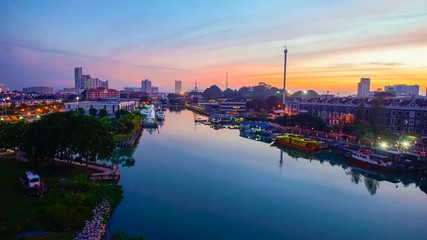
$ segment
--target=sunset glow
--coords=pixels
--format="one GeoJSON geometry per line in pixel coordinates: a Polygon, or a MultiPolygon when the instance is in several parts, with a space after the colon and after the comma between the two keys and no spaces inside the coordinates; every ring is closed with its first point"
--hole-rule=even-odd
{"type": "Polygon", "coordinates": [[[0,83],[4,83],[13,90],[31,86],[73,87],[73,68],[83,66],[83,73],[109,81],[110,87],[121,90],[125,86],[140,87],[140,80],[149,79],[163,91],[173,91],[174,81],[178,79],[183,81],[183,90],[192,89],[196,80],[200,90],[215,84],[224,90],[226,72],[229,72],[229,88],[236,89],[245,86],[252,86],[262,82],[281,88],[283,84],[283,46],[288,46],[287,88],[292,92],[305,89],[312,89],[320,93],[354,94],[360,78],[371,77],[371,91],[392,84],[420,84],[420,94],[425,95],[427,84],[427,2],[422,0],[340,1],[336,0],[318,1],[222,1],[90,1],[5,1],[0,6],[0,72],[0,83]]]}

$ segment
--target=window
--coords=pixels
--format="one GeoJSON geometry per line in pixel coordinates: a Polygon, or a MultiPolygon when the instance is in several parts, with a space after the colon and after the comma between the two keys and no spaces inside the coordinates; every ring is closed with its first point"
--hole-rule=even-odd
{"type": "Polygon", "coordinates": [[[416,114],[416,118],[420,118],[421,116],[421,111],[417,111],[416,114]]]}
{"type": "Polygon", "coordinates": [[[395,130],[395,126],[390,126],[390,130],[393,131],[395,130]]]}
{"type": "Polygon", "coordinates": [[[414,119],[410,119],[409,121],[409,125],[412,126],[414,126],[414,119]]]}
{"type": "Polygon", "coordinates": [[[395,118],[391,118],[390,120],[390,124],[395,124],[395,118]]]}
{"type": "Polygon", "coordinates": [[[396,131],[400,132],[401,131],[401,127],[399,126],[397,126],[396,129],[396,131]]]}
{"type": "Polygon", "coordinates": [[[391,116],[396,116],[396,111],[394,110],[391,111],[391,116]]]}
{"type": "Polygon", "coordinates": [[[410,111],[409,114],[410,119],[411,118],[415,118],[415,111],[410,111]]]}

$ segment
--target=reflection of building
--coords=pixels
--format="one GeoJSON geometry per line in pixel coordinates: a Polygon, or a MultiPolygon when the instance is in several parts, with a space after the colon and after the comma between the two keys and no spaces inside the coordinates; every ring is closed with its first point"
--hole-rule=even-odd
{"type": "Polygon", "coordinates": [[[419,85],[412,85],[400,84],[396,84],[398,85],[393,85],[385,86],[384,91],[396,95],[396,97],[415,97],[419,95],[419,85]]]}
{"type": "Polygon", "coordinates": [[[120,98],[120,92],[116,90],[112,89],[98,88],[96,89],[90,89],[86,91],[86,99],[89,100],[95,100],[109,98],[120,98]]]}
{"type": "Polygon", "coordinates": [[[105,109],[109,115],[110,115],[114,114],[117,110],[122,109],[129,111],[131,111],[135,110],[137,106],[137,102],[135,101],[125,101],[121,102],[117,101],[84,101],[82,102],[75,102],[65,103],[64,106],[63,111],[76,111],[78,107],[79,108],[83,108],[85,112],[85,114],[89,114],[89,109],[94,108],[98,110],[105,109]]]}
{"type": "Polygon", "coordinates": [[[53,88],[49,87],[26,87],[28,88],[23,88],[23,92],[26,93],[31,93],[48,94],[52,94],[54,93],[53,88]]]}
{"type": "Polygon", "coordinates": [[[175,80],[175,94],[180,94],[182,91],[182,81],[180,80],[175,80]]]}
{"type": "Polygon", "coordinates": [[[357,97],[362,98],[364,98],[369,97],[370,85],[370,78],[361,78],[360,83],[359,81],[358,86],[357,97]]]}
{"type": "MultiPolygon", "coordinates": [[[[332,125],[344,124],[353,121],[355,113],[359,110],[367,120],[369,118],[373,99],[347,98],[328,98],[318,97],[314,98],[299,99],[292,104],[298,104],[298,108],[300,112],[304,112],[323,118],[327,124],[332,125]]],[[[427,138],[427,99],[403,99],[391,98],[389,99],[383,100],[384,116],[385,121],[383,127],[395,133],[399,134],[405,132],[412,133],[416,133],[427,138]]]]}

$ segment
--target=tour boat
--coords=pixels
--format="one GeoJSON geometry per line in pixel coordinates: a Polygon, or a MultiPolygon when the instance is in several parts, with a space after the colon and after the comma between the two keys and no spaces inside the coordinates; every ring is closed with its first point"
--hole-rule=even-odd
{"type": "Polygon", "coordinates": [[[384,171],[399,171],[399,167],[387,156],[370,152],[371,151],[355,150],[348,150],[350,149],[346,150],[344,154],[350,162],[362,166],[384,171]]]}
{"type": "Polygon", "coordinates": [[[286,134],[281,136],[277,136],[275,139],[275,143],[281,145],[294,148],[305,151],[315,151],[326,148],[326,146],[320,142],[313,139],[308,139],[296,134],[286,134]]]}

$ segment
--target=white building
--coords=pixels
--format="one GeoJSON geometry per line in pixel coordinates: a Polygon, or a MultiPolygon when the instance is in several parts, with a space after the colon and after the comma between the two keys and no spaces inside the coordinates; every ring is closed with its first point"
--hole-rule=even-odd
{"type": "Polygon", "coordinates": [[[385,86],[385,92],[387,92],[396,95],[396,97],[415,97],[419,95],[419,85],[413,85],[399,84],[395,84],[397,85],[393,85],[385,86]]]}
{"type": "Polygon", "coordinates": [[[182,81],[180,80],[175,80],[175,94],[180,94],[182,91],[182,81]]]}
{"type": "Polygon", "coordinates": [[[89,109],[94,108],[98,110],[104,109],[107,110],[108,115],[114,115],[117,110],[122,109],[129,111],[134,111],[137,107],[138,102],[136,101],[124,101],[120,102],[116,101],[85,101],[83,102],[73,102],[65,103],[64,106],[63,111],[77,111],[78,108],[83,108],[85,112],[85,114],[89,114],[89,109]]]}

